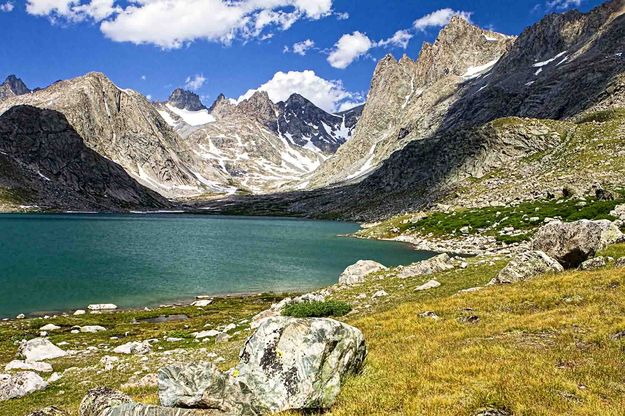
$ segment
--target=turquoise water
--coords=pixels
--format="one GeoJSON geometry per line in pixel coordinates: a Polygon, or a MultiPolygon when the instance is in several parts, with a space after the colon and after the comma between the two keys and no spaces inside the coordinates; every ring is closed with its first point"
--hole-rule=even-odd
{"type": "Polygon", "coordinates": [[[336,283],[338,275],[344,268],[360,259],[372,259],[387,265],[405,264],[429,257],[431,253],[417,252],[404,244],[337,237],[358,230],[357,224],[348,223],[271,218],[225,217],[182,215],[43,215],[7,214],[0,217],[0,317],[12,317],[19,313],[62,311],[86,307],[89,303],[114,303],[121,307],[135,307],[191,298],[199,294],[222,294],[314,289],[336,283]]]}

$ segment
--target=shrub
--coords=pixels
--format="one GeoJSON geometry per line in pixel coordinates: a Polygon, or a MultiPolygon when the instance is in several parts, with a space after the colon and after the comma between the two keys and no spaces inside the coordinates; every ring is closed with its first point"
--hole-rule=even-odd
{"type": "Polygon", "coordinates": [[[317,317],[328,317],[332,316],[337,317],[345,315],[352,310],[351,306],[347,303],[342,301],[314,301],[310,302],[304,302],[291,304],[285,307],[282,312],[282,315],[300,318],[317,317]]]}

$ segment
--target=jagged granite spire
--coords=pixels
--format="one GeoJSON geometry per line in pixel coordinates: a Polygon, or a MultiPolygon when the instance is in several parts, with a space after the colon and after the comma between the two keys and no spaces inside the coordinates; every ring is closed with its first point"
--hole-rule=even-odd
{"type": "Polygon", "coordinates": [[[180,109],[192,111],[199,111],[207,108],[202,104],[202,103],[198,95],[190,91],[179,88],[176,88],[171,94],[168,100],[168,103],[180,109]]]}

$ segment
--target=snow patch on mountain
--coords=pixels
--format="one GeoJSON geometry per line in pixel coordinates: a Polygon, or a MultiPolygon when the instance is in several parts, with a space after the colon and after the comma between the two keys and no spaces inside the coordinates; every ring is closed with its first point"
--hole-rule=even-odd
{"type": "Polygon", "coordinates": [[[178,108],[170,104],[166,104],[167,109],[182,118],[183,121],[189,125],[195,127],[214,122],[216,118],[213,116],[205,109],[197,111],[192,111],[178,108]]]}

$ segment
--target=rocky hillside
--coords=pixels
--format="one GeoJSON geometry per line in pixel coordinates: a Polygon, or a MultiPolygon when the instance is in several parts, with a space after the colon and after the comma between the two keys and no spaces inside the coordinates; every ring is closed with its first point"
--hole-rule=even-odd
{"type": "Polygon", "coordinates": [[[107,159],[85,145],[84,141],[69,123],[63,114],[56,111],[27,106],[14,106],[0,116],[0,204],[5,205],[36,205],[42,208],[51,208],[71,210],[110,210],[129,209],[141,207],[158,208],[169,206],[169,202],[156,193],[139,184],[125,172],[122,167],[107,159]]]}
{"type": "Polygon", "coordinates": [[[21,95],[27,94],[31,92],[21,79],[18,78],[14,75],[9,75],[6,79],[0,86],[0,100],[16,96],[21,95]]]}
{"type": "Polygon", "coordinates": [[[212,188],[202,183],[189,167],[194,165],[196,160],[183,141],[163,120],[154,107],[142,95],[131,90],[120,89],[101,73],[90,73],[84,76],[70,80],[57,82],[47,88],[29,94],[14,97],[0,101],[0,114],[17,105],[28,105],[57,111],[63,114],[72,126],[90,148],[121,166],[139,182],[167,197],[194,195],[206,192],[216,192],[223,189],[216,186],[212,188]]]}

